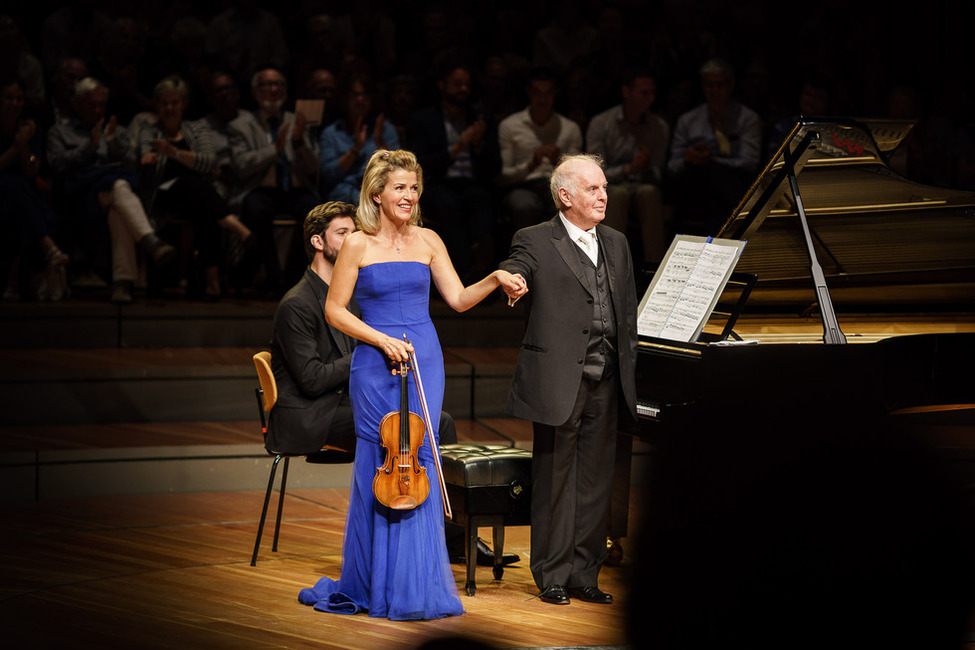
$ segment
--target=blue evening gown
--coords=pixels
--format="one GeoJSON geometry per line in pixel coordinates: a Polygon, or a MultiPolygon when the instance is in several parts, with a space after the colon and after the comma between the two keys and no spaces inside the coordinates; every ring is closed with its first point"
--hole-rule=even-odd
{"type": "MultiPolygon", "coordinates": [[[[428,439],[418,454],[430,481],[429,497],[414,510],[392,511],[376,501],[371,488],[377,468],[384,464],[378,431],[382,417],[400,407],[400,377],[391,375],[390,359],[377,348],[360,343],[353,353],[350,386],[358,440],[356,450],[345,531],[341,576],[337,581],[323,576],[314,587],[302,589],[298,600],[321,611],[351,614],[366,611],[371,616],[398,620],[431,619],[464,613],[446,550],[442,500],[428,439]]],[[[414,346],[433,427],[438,427],[444,391],[444,363],[438,337],[429,315],[430,267],[420,262],[383,262],[360,268],[354,295],[365,323],[397,339],[405,333],[414,346]]],[[[423,417],[412,373],[409,379],[409,409],[423,417]]],[[[435,443],[439,442],[438,432],[434,430],[435,443]]]]}

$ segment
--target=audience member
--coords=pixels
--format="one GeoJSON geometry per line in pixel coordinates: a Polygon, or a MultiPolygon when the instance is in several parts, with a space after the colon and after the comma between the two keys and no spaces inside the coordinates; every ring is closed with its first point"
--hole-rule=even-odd
{"type": "Polygon", "coordinates": [[[66,123],[75,117],[72,105],[75,87],[78,81],[88,76],[88,68],[85,62],[79,58],[69,57],[60,61],[51,78],[50,109],[47,127],[59,123],[66,123]]]}
{"type": "Polygon", "coordinates": [[[656,97],[656,80],[648,70],[632,67],[624,74],[621,88],[622,102],[592,118],[587,131],[587,148],[589,152],[601,156],[606,163],[605,174],[609,183],[607,213],[604,223],[625,234],[631,216],[636,218],[640,225],[643,259],[648,262],[661,260],[666,248],[662,184],[669,140],[669,127],[663,119],[650,111],[656,97]]]}
{"type": "Polygon", "coordinates": [[[563,82],[565,115],[579,126],[584,133],[587,129],[590,119],[597,112],[595,108],[599,102],[594,89],[598,73],[588,66],[576,66],[567,73],[563,82]]]}
{"type": "Polygon", "coordinates": [[[535,33],[533,42],[532,65],[538,67],[545,67],[555,70],[558,75],[566,75],[571,69],[588,64],[600,48],[600,32],[585,18],[582,0],[567,0],[560,3],[550,17],[550,21],[535,33]]]}
{"type": "MultiPolygon", "coordinates": [[[[339,117],[339,107],[337,107],[337,82],[333,73],[329,69],[319,68],[311,71],[301,84],[299,99],[312,99],[324,101],[323,111],[318,127],[318,134],[339,117]]],[[[312,137],[313,142],[317,143],[319,137],[312,137]]]]}
{"type": "Polygon", "coordinates": [[[157,78],[161,78],[175,74],[184,80],[189,93],[185,115],[186,119],[196,120],[202,118],[207,113],[207,87],[212,71],[210,64],[206,56],[207,27],[197,16],[185,16],[174,22],[169,41],[170,60],[168,65],[157,78]]]}
{"type": "Polygon", "coordinates": [[[33,120],[24,117],[23,113],[26,102],[26,90],[22,81],[17,77],[0,77],[0,228],[4,234],[0,241],[0,256],[7,270],[6,283],[3,300],[19,299],[23,294],[21,270],[33,267],[36,258],[43,262],[44,273],[40,278],[34,294],[39,299],[60,300],[66,296],[67,288],[65,274],[68,257],[59,248],[54,240],[57,218],[51,206],[38,190],[36,183],[43,153],[43,136],[33,120]]]}
{"type": "MultiPolygon", "coordinates": [[[[532,6],[524,3],[506,3],[497,9],[494,30],[488,52],[495,51],[497,57],[504,64],[507,88],[510,94],[511,109],[496,119],[502,119],[520,107],[520,90],[527,81],[532,67],[531,53],[537,21],[532,6]]],[[[485,106],[494,108],[495,104],[485,95],[485,106]]],[[[490,67],[491,56],[485,62],[485,71],[490,67]]],[[[482,86],[482,93],[488,95],[489,89],[482,86]]]]}
{"type": "Polygon", "coordinates": [[[831,115],[833,94],[832,84],[828,76],[823,73],[817,73],[807,76],[802,84],[799,96],[798,105],[799,112],[776,122],[773,126],[769,135],[767,150],[767,154],[770,158],[778,149],[797,123],[800,116],[807,117],[823,117],[831,115]]]}
{"type": "MultiPolygon", "coordinates": [[[[225,125],[234,115],[217,118],[209,90],[213,70],[223,70],[243,89],[261,69],[276,68],[299,90],[293,98],[326,100],[322,123],[305,125],[310,157],[321,175],[320,136],[346,109],[336,98],[336,79],[367,73],[376,86],[372,105],[383,112],[402,146],[409,146],[409,119],[445,99],[440,90],[444,62],[463,58],[477,69],[466,92],[478,98],[488,129],[522,110],[522,92],[534,64],[555,68],[558,78],[557,114],[576,123],[585,136],[595,115],[613,107],[623,62],[639,63],[654,70],[657,100],[652,110],[669,125],[678,153],[665,170],[664,205],[673,207],[678,231],[709,234],[726,218],[757,172],[758,158],[773,151],[795,121],[782,107],[794,103],[796,91],[770,82],[796,66],[764,55],[746,41],[728,39],[729,30],[744,26],[749,34],[781,29],[782,17],[754,14],[754,8],[729,6],[710,13],[679,2],[647,7],[615,3],[591,8],[578,0],[556,6],[546,2],[502,3],[485,13],[479,4],[426,3],[412,14],[370,0],[342,10],[320,2],[302,2],[289,9],[248,0],[201,12],[157,2],[125,9],[88,0],[55,3],[47,18],[19,10],[0,14],[0,74],[17,72],[28,89],[24,117],[32,118],[42,135],[55,124],[70,121],[74,85],[85,76],[98,78],[110,88],[108,114],[114,114],[134,149],[140,132],[156,120],[150,100],[154,81],[176,73],[189,85],[190,99],[183,116],[185,120],[207,119],[218,161],[211,181],[239,212],[246,189],[233,176],[225,125]],[[738,114],[743,133],[735,133],[729,116],[713,130],[710,112],[697,124],[714,142],[712,153],[702,158],[677,128],[678,120],[697,111],[700,63],[719,54],[739,63],[737,80],[727,84],[728,115],[738,114]],[[758,122],[758,153],[752,156],[750,120],[758,122]],[[418,35],[413,39],[395,38],[405,32],[418,35]]],[[[837,76],[829,92],[833,106],[823,111],[797,108],[804,115],[898,116],[918,120],[913,131],[888,162],[895,170],[920,183],[952,186],[971,176],[962,157],[947,154],[959,149],[967,92],[930,78],[932,66],[900,66],[896,81],[885,70],[885,54],[873,44],[874,31],[857,43],[861,58],[838,67],[851,54],[835,27],[815,31],[816,38],[800,48],[802,69],[832,68],[837,76]],[[894,93],[900,99],[890,103],[885,92],[896,83],[926,89],[919,93],[894,93]]],[[[496,192],[445,220],[434,207],[437,181],[433,176],[427,216],[448,242],[462,273],[473,251],[488,258],[496,246],[478,246],[483,230],[498,236],[495,216],[505,195],[496,192]]],[[[497,150],[496,169],[488,175],[486,187],[498,188],[501,156],[497,150]]],[[[652,260],[645,231],[633,253],[652,260]]],[[[56,213],[64,211],[59,177],[52,203],[56,213]]],[[[612,224],[624,201],[610,200],[607,224],[612,224]]],[[[43,157],[38,179],[42,192],[50,173],[43,157]]],[[[257,270],[257,260],[246,257],[243,276],[257,270]]],[[[86,257],[72,253],[72,271],[86,257]]],[[[323,189],[320,176],[311,191],[323,189]]],[[[811,35],[800,30],[800,42],[811,35]]]]}
{"type": "Polygon", "coordinates": [[[193,223],[196,233],[196,247],[205,276],[204,300],[217,300],[221,294],[220,271],[220,246],[219,228],[229,230],[241,248],[253,240],[253,234],[231,211],[226,201],[206,177],[215,166],[216,160],[209,132],[203,122],[183,121],[183,112],[189,100],[189,89],[180,77],[168,77],[157,84],[153,96],[158,120],[140,133],[139,154],[141,164],[148,169],[151,180],[148,203],[150,213],[155,215],[156,210],[186,218],[193,223]]]}
{"type": "Polygon", "coordinates": [[[375,88],[371,79],[364,75],[354,74],[343,83],[342,99],[344,110],[344,116],[323,130],[320,142],[320,155],[322,175],[322,192],[330,201],[341,201],[357,204],[364,171],[372,154],[378,149],[396,150],[400,148],[399,137],[394,127],[386,122],[384,114],[375,112],[375,88]]]}
{"type": "Polygon", "coordinates": [[[598,8],[598,14],[594,24],[598,32],[597,47],[592,56],[573,66],[573,70],[583,66],[591,72],[593,77],[592,92],[597,103],[596,112],[609,108],[615,100],[615,93],[630,61],[645,60],[645,43],[641,37],[637,45],[631,44],[633,31],[627,29],[627,17],[620,6],[614,3],[610,3],[598,8]]]}
{"type": "Polygon", "coordinates": [[[20,78],[25,88],[25,99],[27,107],[36,107],[42,105],[46,99],[45,76],[41,62],[31,52],[21,25],[12,17],[8,15],[0,15],[0,75],[10,76],[14,75],[20,78]]]}
{"type": "Polygon", "coordinates": [[[207,86],[207,102],[210,110],[202,120],[209,131],[215,154],[215,166],[212,172],[215,186],[222,196],[232,202],[238,210],[243,192],[240,180],[232,164],[232,159],[229,135],[229,124],[240,115],[239,102],[240,94],[238,85],[232,76],[223,72],[214,72],[210,77],[207,86]]]}
{"type": "Polygon", "coordinates": [[[497,124],[521,108],[521,100],[517,89],[525,79],[517,80],[506,60],[501,55],[494,55],[487,58],[484,62],[480,77],[480,83],[481,103],[486,114],[497,124]]]}
{"type": "Polygon", "coordinates": [[[45,70],[54,70],[61,61],[67,58],[78,58],[86,62],[92,61],[98,54],[106,32],[112,22],[110,16],[99,8],[99,3],[94,0],[79,0],[75,2],[65,2],[44,19],[40,27],[40,52],[45,70]]]}
{"type": "MultiPolygon", "coordinates": [[[[72,241],[80,246],[80,250],[88,254],[99,249],[97,240],[102,234],[102,215],[106,216],[111,240],[112,278],[114,284],[111,301],[121,303],[132,302],[131,287],[137,277],[136,243],[142,247],[153,262],[159,265],[169,263],[175,254],[175,249],[157,236],[133,188],[138,186],[133,153],[124,129],[113,115],[106,116],[109,91],[100,81],[88,76],[76,85],[74,107],[77,118],[69,122],[54,125],[47,135],[47,157],[64,197],[72,241]]],[[[97,261],[89,258],[85,260],[91,271],[97,261]]]]}
{"type": "Polygon", "coordinates": [[[336,120],[338,111],[336,98],[337,84],[335,77],[330,70],[323,69],[314,70],[300,82],[297,100],[319,100],[323,102],[321,112],[316,115],[306,114],[308,119],[306,127],[313,154],[316,160],[321,160],[320,143],[322,134],[326,127],[336,120]]]}
{"type": "Polygon", "coordinates": [[[153,80],[143,69],[146,62],[143,58],[144,47],[142,25],[133,18],[122,16],[114,19],[107,30],[99,54],[89,62],[90,76],[104,82],[108,89],[109,95],[107,114],[114,115],[121,125],[128,125],[138,113],[152,110],[151,92],[153,80]]]}
{"type": "Polygon", "coordinates": [[[758,115],[760,123],[761,142],[760,155],[768,149],[771,131],[775,124],[786,115],[787,111],[780,102],[780,98],[772,82],[771,74],[768,63],[762,55],[757,54],[750,57],[742,68],[735,85],[738,101],[752,110],[758,115]]]}
{"type": "Polygon", "coordinates": [[[893,119],[914,121],[914,126],[888,160],[890,167],[910,180],[927,185],[946,187],[952,182],[953,168],[953,157],[944,153],[951,151],[956,133],[945,113],[934,112],[926,108],[929,100],[916,88],[910,85],[896,84],[887,93],[887,116],[893,119]]]}
{"type": "Polygon", "coordinates": [[[356,0],[341,19],[352,37],[348,53],[356,66],[353,70],[347,67],[341,72],[347,74],[353,71],[368,71],[377,79],[388,79],[397,64],[397,25],[391,13],[392,3],[371,0],[356,0]],[[363,70],[362,65],[369,66],[363,70]]]}
{"type": "Polygon", "coordinates": [[[700,72],[702,86],[706,102],[680,116],[675,127],[668,166],[674,194],[675,217],[678,231],[686,234],[711,235],[715,233],[745,192],[758,168],[761,149],[760,117],[752,110],[733,99],[735,73],[728,63],[719,59],[711,59],[702,66],[700,72]]]}
{"type": "Polygon", "coordinates": [[[210,20],[207,44],[207,54],[215,67],[228,71],[241,86],[248,84],[256,73],[267,68],[286,70],[290,60],[290,52],[278,16],[260,6],[259,0],[239,0],[210,20]]]}
{"type": "MultiPolygon", "coordinates": [[[[254,74],[251,83],[252,96],[257,105],[255,111],[243,111],[228,126],[232,165],[242,181],[243,194],[240,198],[240,212],[243,222],[256,233],[258,247],[265,270],[266,292],[279,297],[293,282],[300,269],[286,272],[284,265],[297,262],[295,255],[289,254],[285,260],[279,260],[272,228],[276,215],[285,215],[299,222],[318,203],[318,162],[313,153],[303,114],[286,111],[283,106],[288,93],[286,78],[274,68],[266,68],[254,74]]],[[[233,197],[230,205],[234,208],[237,197],[233,197]]]]}
{"type": "Polygon", "coordinates": [[[402,68],[417,79],[420,92],[418,102],[421,107],[438,101],[437,85],[439,68],[437,63],[445,57],[453,54],[455,43],[455,35],[452,29],[452,18],[446,5],[440,2],[423,5],[420,17],[419,34],[415,47],[411,48],[403,55],[402,68]]]}
{"type": "Polygon", "coordinates": [[[440,94],[439,102],[414,111],[407,126],[407,147],[415,153],[424,171],[425,188],[421,201],[425,217],[441,236],[462,279],[481,277],[494,260],[495,209],[492,198],[500,163],[496,126],[471,99],[471,71],[466,63],[447,62],[443,67],[437,84],[440,94]]]}
{"type": "Polygon", "coordinates": [[[562,154],[576,154],[582,150],[582,134],[578,125],[554,111],[557,88],[555,72],[545,68],[534,68],[526,90],[529,101],[528,107],[505,118],[498,126],[499,147],[502,165],[501,180],[507,191],[502,200],[502,212],[511,219],[512,232],[548,219],[555,208],[548,182],[556,163],[562,154]]]}
{"type": "Polygon", "coordinates": [[[346,54],[351,45],[352,38],[347,25],[336,20],[333,16],[326,14],[318,14],[309,18],[303,26],[303,47],[296,71],[298,83],[307,78],[316,70],[323,69],[342,76],[349,61],[346,54]]]}
{"type": "Polygon", "coordinates": [[[386,95],[384,105],[384,111],[387,122],[393,126],[401,143],[406,141],[406,128],[410,116],[417,107],[417,103],[419,96],[419,89],[417,81],[411,74],[399,74],[390,79],[386,85],[386,95]]]}

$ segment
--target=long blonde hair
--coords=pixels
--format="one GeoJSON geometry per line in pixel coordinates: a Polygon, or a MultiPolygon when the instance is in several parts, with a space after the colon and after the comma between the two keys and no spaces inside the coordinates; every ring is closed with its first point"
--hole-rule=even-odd
{"type": "MultiPolygon", "coordinates": [[[[364,173],[356,215],[358,228],[368,234],[375,234],[380,230],[381,224],[380,207],[372,198],[382,193],[389,176],[394,170],[402,170],[415,173],[417,178],[418,198],[423,193],[423,178],[422,169],[413,153],[406,150],[391,151],[379,148],[371,157],[364,173]]],[[[421,225],[420,208],[419,203],[413,205],[413,212],[409,224],[417,226],[421,225]]]]}

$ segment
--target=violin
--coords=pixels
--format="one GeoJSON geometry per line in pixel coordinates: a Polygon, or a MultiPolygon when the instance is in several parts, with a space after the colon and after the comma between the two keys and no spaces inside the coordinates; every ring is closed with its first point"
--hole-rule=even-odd
{"type": "Polygon", "coordinates": [[[427,470],[419,464],[418,451],[424,441],[425,429],[423,418],[408,409],[407,363],[401,362],[398,370],[401,380],[401,403],[399,411],[390,411],[380,421],[380,439],[385,451],[384,465],[377,468],[373,483],[373,493],[380,503],[394,510],[409,510],[415,508],[427,498],[430,488],[427,470]]]}

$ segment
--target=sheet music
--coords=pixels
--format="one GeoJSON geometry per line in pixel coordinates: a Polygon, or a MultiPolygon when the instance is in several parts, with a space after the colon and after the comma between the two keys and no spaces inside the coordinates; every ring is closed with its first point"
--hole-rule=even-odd
{"type": "Polygon", "coordinates": [[[715,305],[740,255],[745,242],[686,236],[676,236],[640,305],[637,330],[640,335],[690,342],[696,339],[715,305]]]}

